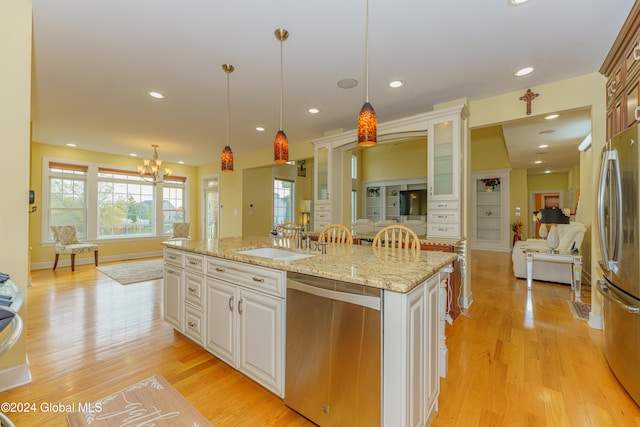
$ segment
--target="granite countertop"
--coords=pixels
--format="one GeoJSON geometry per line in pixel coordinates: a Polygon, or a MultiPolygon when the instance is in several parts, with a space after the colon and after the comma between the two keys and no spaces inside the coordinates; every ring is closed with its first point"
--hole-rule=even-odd
{"type": "Polygon", "coordinates": [[[311,250],[295,249],[295,241],[287,239],[266,237],[251,237],[247,238],[226,238],[211,240],[166,241],[161,244],[167,247],[205,255],[227,259],[270,268],[306,274],[368,286],[405,294],[457,258],[457,254],[434,251],[419,251],[415,254],[403,249],[382,249],[358,245],[344,245],[328,243],[326,254],[311,250]],[[240,254],[236,251],[259,248],[270,247],[289,250],[298,253],[312,254],[315,256],[291,261],[285,261],[240,254]]]}

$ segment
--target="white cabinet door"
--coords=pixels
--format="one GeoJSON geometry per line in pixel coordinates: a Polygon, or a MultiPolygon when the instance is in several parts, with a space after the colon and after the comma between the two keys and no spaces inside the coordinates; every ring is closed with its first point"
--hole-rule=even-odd
{"type": "Polygon", "coordinates": [[[239,288],[238,316],[239,320],[239,332],[238,336],[240,347],[239,369],[258,382],[278,395],[282,397],[283,387],[283,328],[283,300],[241,288],[239,288]]]}
{"type": "MultiPolygon", "coordinates": [[[[427,281],[425,292],[425,303],[427,316],[425,325],[426,349],[427,356],[425,357],[426,369],[426,375],[424,401],[426,402],[427,416],[423,421],[427,421],[429,414],[434,415],[437,408],[437,400],[439,395],[440,375],[439,362],[440,364],[439,351],[439,340],[440,336],[439,331],[439,327],[441,323],[440,317],[440,279],[439,274],[437,274],[427,281]]],[[[441,362],[446,364],[446,361],[441,362]]]]}
{"type": "Polygon", "coordinates": [[[206,340],[205,344],[205,348],[233,367],[237,367],[236,360],[236,322],[237,286],[213,279],[207,278],[206,340]]]}
{"type": "Polygon", "coordinates": [[[182,332],[183,328],[183,291],[184,273],[183,269],[169,264],[164,264],[163,280],[164,284],[163,289],[163,299],[164,319],[169,323],[173,325],[176,330],[182,332]]]}
{"type": "Polygon", "coordinates": [[[409,293],[407,301],[408,307],[408,320],[407,324],[408,328],[408,353],[409,373],[408,378],[409,397],[408,401],[409,409],[409,426],[422,426],[425,418],[425,394],[426,370],[425,355],[428,350],[427,345],[428,338],[425,330],[427,311],[425,304],[425,295],[424,286],[420,286],[409,293]]]}

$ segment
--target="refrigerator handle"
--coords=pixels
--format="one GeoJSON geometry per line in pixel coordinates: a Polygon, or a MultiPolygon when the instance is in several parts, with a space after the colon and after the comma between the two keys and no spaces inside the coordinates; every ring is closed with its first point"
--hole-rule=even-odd
{"type": "Polygon", "coordinates": [[[620,252],[622,243],[621,241],[622,235],[621,231],[622,225],[622,187],[619,156],[618,155],[618,151],[614,149],[609,153],[613,164],[613,170],[615,181],[615,210],[612,216],[614,228],[614,239],[613,252],[609,264],[612,271],[617,272],[618,268],[618,263],[620,260],[620,252]]]}
{"type": "Polygon", "coordinates": [[[640,314],[640,307],[629,304],[614,293],[609,290],[608,286],[602,281],[598,280],[596,286],[597,291],[606,299],[613,303],[617,305],[625,311],[632,314],[640,314]]]}
{"type": "Polygon", "coordinates": [[[598,210],[597,220],[600,243],[600,251],[602,258],[602,264],[604,264],[605,270],[608,270],[608,265],[610,260],[608,248],[609,248],[609,243],[607,238],[605,224],[604,225],[605,215],[605,199],[604,201],[607,178],[609,169],[609,150],[603,150],[602,155],[598,190],[597,197],[597,212],[598,210]]]}

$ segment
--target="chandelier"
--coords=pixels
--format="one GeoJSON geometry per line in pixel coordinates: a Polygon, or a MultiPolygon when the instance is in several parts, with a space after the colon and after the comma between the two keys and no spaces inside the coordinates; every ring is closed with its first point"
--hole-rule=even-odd
{"type": "Polygon", "coordinates": [[[158,145],[153,144],[153,156],[151,160],[147,159],[144,159],[144,164],[137,167],[138,171],[142,178],[153,183],[153,185],[164,182],[166,176],[172,176],[172,170],[169,168],[165,168],[162,174],[160,170],[163,161],[159,159],[157,151],[158,145]]]}

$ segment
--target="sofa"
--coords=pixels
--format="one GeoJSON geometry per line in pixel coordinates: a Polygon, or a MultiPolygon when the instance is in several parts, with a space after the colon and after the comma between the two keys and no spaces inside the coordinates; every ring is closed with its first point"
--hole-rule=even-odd
{"type": "MultiPolygon", "coordinates": [[[[532,280],[553,282],[565,284],[571,284],[572,269],[565,264],[543,261],[535,261],[532,280]]],[[[526,279],[527,272],[526,265],[526,250],[530,249],[544,251],[549,249],[545,239],[528,239],[525,241],[517,241],[514,246],[512,254],[512,262],[514,274],[516,278],[526,279]]],[[[568,224],[563,224],[557,225],[560,242],[559,246],[556,250],[563,251],[579,251],[587,228],[581,223],[577,222],[573,222],[568,224]]]]}

